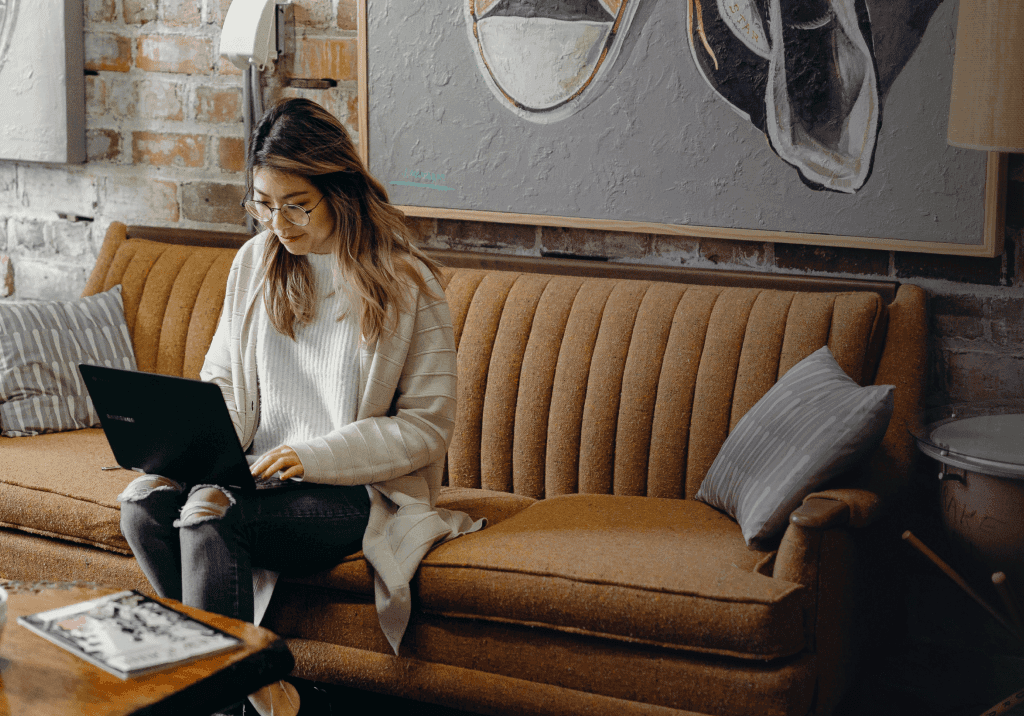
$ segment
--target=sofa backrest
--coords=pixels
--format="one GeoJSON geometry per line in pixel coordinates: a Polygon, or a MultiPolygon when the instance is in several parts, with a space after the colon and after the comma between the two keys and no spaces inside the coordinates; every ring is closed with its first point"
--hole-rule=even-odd
{"type": "MultiPolygon", "coordinates": [[[[872,490],[894,492],[905,479],[914,450],[903,424],[920,403],[925,370],[924,304],[918,288],[901,287],[901,300],[888,306],[875,291],[798,291],[759,287],[697,285],[624,278],[605,278],[472,268],[449,268],[448,296],[458,349],[459,393],[456,434],[449,452],[448,483],[454,486],[487,488],[538,498],[576,492],[692,498],[733,426],[792,365],[826,344],[854,381],[897,383],[896,412],[883,446],[873,461],[872,490]]],[[[87,295],[120,284],[139,369],[196,378],[218,320],[233,250],[230,237],[215,247],[125,238],[124,226],[114,224],[86,288],[87,295]]]]}
{"type": "Polygon", "coordinates": [[[111,227],[83,294],[90,295],[121,284],[126,319],[139,370],[192,378],[197,378],[217,324],[225,293],[227,276],[236,249],[191,246],[136,239],[125,240],[123,224],[111,227]]]}
{"type": "Polygon", "coordinates": [[[454,485],[513,492],[537,498],[576,492],[692,498],[732,427],[790,367],[826,343],[849,376],[862,383],[872,382],[877,364],[877,339],[885,328],[885,308],[876,293],[817,293],[685,285],[658,282],[455,269],[447,290],[455,327],[459,366],[458,429],[449,453],[449,482],[454,485]]]}

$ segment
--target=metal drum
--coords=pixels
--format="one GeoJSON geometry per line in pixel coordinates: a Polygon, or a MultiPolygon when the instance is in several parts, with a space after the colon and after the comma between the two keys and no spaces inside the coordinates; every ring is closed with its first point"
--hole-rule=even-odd
{"type": "Polygon", "coordinates": [[[952,541],[972,561],[985,568],[988,573],[1003,572],[1018,601],[1024,599],[1024,401],[1000,401],[946,406],[928,412],[918,428],[912,430],[920,450],[940,463],[942,521],[952,541]]]}

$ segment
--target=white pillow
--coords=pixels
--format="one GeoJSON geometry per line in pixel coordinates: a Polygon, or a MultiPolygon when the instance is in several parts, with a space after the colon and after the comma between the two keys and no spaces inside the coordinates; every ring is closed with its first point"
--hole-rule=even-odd
{"type": "Polygon", "coordinates": [[[77,367],[80,362],[134,370],[136,363],[125,319],[120,284],[105,292],[73,301],[0,302],[0,436],[19,437],[99,426],[99,421],[77,367]]]}
{"type": "Polygon", "coordinates": [[[729,514],[739,523],[748,546],[770,539],[785,530],[790,513],[798,507],[804,497],[875,450],[882,439],[892,415],[894,385],[861,387],[845,374],[826,345],[795,365],[743,416],[725,442],[694,497],[729,514]]]}

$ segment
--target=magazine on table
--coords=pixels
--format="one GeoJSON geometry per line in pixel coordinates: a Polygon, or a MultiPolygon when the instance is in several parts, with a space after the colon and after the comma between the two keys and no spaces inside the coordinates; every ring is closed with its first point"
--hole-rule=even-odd
{"type": "Polygon", "coordinates": [[[18,623],[70,652],[123,679],[131,678],[239,647],[242,640],[166,606],[136,591],[124,591],[95,599],[18,618],[18,623]]]}

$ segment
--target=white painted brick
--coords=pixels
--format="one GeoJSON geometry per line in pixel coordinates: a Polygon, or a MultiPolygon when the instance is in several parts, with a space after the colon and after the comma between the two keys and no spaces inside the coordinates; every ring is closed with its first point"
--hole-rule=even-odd
{"type": "Polygon", "coordinates": [[[95,221],[92,223],[91,234],[91,251],[94,256],[98,256],[110,225],[113,219],[109,218],[95,221]]]}
{"type": "Polygon", "coordinates": [[[185,85],[180,82],[166,80],[162,78],[148,78],[139,83],[137,88],[138,98],[137,112],[139,116],[156,119],[180,120],[184,118],[184,107],[185,85]]]}
{"type": "Polygon", "coordinates": [[[18,218],[11,218],[8,223],[8,242],[10,250],[23,254],[28,253],[39,255],[49,255],[54,253],[52,246],[47,240],[45,223],[37,220],[18,218]]]}
{"type": "Polygon", "coordinates": [[[10,257],[6,255],[0,255],[0,298],[11,296],[15,291],[13,263],[10,257]]]}
{"type": "Polygon", "coordinates": [[[55,221],[48,225],[50,243],[59,255],[67,257],[94,259],[96,255],[92,242],[92,222],[55,221]]]}
{"type": "Polygon", "coordinates": [[[142,181],[130,176],[108,177],[101,188],[99,214],[107,221],[115,220],[123,222],[140,224],[177,222],[179,217],[177,197],[177,186],[170,182],[153,180],[142,181]]]}
{"type": "Polygon", "coordinates": [[[16,279],[14,292],[12,298],[20,300],[72,300],[80,296],[91,270],[90,262],[80,263],[59,261],[51,259],[39,259],[31,257],[18,257],[13,260],[16,279]]]}
{"type": "Polygon", "coordinates": [[[8,162],[0,162],[0,208],[8,208],[12,209],[18,206],[17,191],[17,171],[16,164],[8,162]]]}
{"type": "Polygon", "coordinates": [[[94,216],[97,204],[96,178],[77,173],[72,173],[62,168],[52,168],[34,165],[18,165],[18,188],[21,205],[39,212],[53,212],[90,217],[94,216]]]}
{"type": "Polygon", "coordinates": [[[139,106],[139,86],[131,77],[117,76],[103,78],[106,82],[106,93],[104,97],[104,105],[107,116],[119,119],[134,118],[138,116],[139,106]]]}
{"type": "Polygon", "coordinates": [[[116,18],[116,11],[115,0],[86,0],[85,4],[86,14],[86,18],[91,22],[104,22],[111,21],[116,18]]]}

